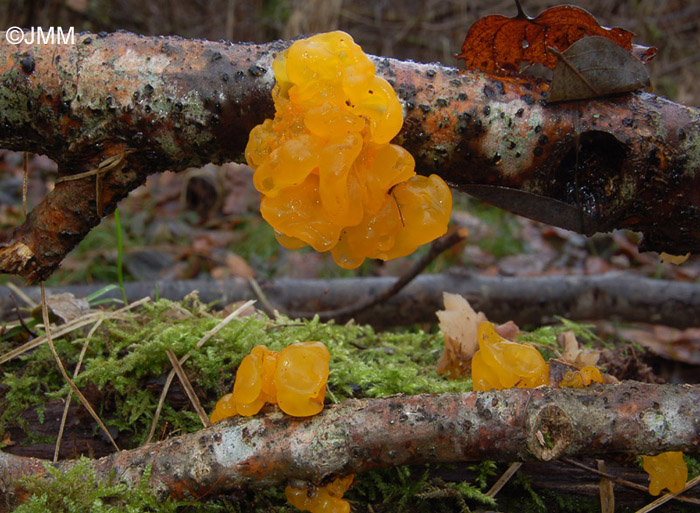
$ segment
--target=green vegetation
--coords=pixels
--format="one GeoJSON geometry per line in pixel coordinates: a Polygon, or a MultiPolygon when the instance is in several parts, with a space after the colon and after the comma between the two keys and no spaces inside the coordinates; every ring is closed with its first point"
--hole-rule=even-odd
{"type": "Polygon", "coordinates": [[[189,511],[203,511],[201,505],[175,501],[168,499],[164,501],[158,499],[150,492],[149,483],[151,468],[145,470],[138,487],[130,488],[113,477],[107,482],[100,482],[96,480],[94,472],[89,469],[89,459],[81,458],[73,467],[63,474],[49,464],[44,465],[50,478],[46,479],[34,476],[25,478],[21,481],[31,495],[26,502],[14,510],[14,513],[140,513],[144,512],[161,513],[175,513],[183,506],[188,506],[189,511]],[[189,507],[194,505],[195,509],[189,507]]]}

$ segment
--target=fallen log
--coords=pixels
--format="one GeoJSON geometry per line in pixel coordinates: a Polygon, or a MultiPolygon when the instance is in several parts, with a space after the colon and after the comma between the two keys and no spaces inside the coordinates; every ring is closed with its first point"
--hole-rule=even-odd
{"type": "MultiPolygon", "coordinates": [[[[443,291],[464,295],[476,309],[483,311],[495,322],[515,321],[518,325],[542,325],[555,321],[557,316],[579,321],[602,319],[662,324],[681,328],[697,326],[700,318],[700,285],[651,279],[624,273],[610,273],[598,276],[510,277],[492,277],[452,272],[443,274],[418,276],[394,297],[354,316],[357,322],[381,328],[424,322],[436,322],[435,312],[443,308],[443,291]]],[[[310,317],[367,300],[392,286],[397,278],[360,277],[349,279],[287,279],[263,280],[258,284],[273,308],[290,315],[310,317]]],[[[248,280],[241,278],[223,280],[200,280],[129,282],[125,284],[127,299],[134,301],[146,296],[180,300],[193,291],[197,291],[202,301],[222,306],[232,302],[259,298],[248,280]]],[[[47,289],[49,295],[69,291],[78,297],[85,297],[100,289],[103,285],[73,285],[47,289]]],[[[0,285],[0,308],[3,318],[14,319],[15,302],[11,298],[12,290],[0,285]]],[[[39,302],[40,294],[38,286],[23,290],[34,301],[39,302]]],[[[114,290],[101,297],[121,300],[120,291],[114,290]]],[[[344,322],[347,318],[341,317],[336,321],[344,322]]]]}
{"type": "MultiPolygon", "coordinates": [[[[254,417],[225,420],[212,427],[131,450],[119,452],[90,462],[99,480],[116,474],[125,482],[135,486],[148,465],[152,465],[151,487],[160,496],[191,497],[224,493],[243,488],[260,489],[298,479],[319,483],[324,478],[391,466],[428,462],[454,462],[486,459],[500,461],[548,461],[564,456],[619,453],[652,454],[670,450],[697,452],[700,446],[700,387],[687,385],[656,385],[628,382],[618,385],[598,385],[584,389],[540,388],[438,395],[394,396],[369,400],[351,400],[329,407],[315,417],[291,418],[277,411],[254,417]]],[[[0,511],[7,510],[23,497],[17,477],[46,473],[43,460],[19,457],[0,452],[0,511]]],[[[74,459],[50,464],[64,469],[76,464],[74,459]]]]}
{"type": "MultiPolygon", "coordinates": [[[[45,279],[80,240],[132,190],[142,184],[150,173],[241,159],[250,129],[274,114],[270,93],[273,85],[272,58],[290,43],[279,41],[262,45],[238,44],[117,33],[104,35],[81,34],[74,45],[0,45],[0,147],[46,154],[58,163],[59,184],[0,245],[0,272],[20,274],[30,281],[45,279]]],[[[453,186],[520,214],[588,234],[622,227],[644,233],[643,248],[678,254],[700,252],[700,111],[643,92],[586,101],[546,104],[547,84],[531,78],[504,78],[428,64],[374,58],[378,74],[390,81],[402,101],[406,120],[396,140],[416,157],[417,169],[424,174],[437,173],[453,186]]]]}

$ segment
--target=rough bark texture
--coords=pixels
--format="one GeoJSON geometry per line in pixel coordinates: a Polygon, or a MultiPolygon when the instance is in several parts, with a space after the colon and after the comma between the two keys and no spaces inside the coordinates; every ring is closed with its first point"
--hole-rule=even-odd
{"type": "MultiPolygon", "coordinates": [[[[419,173],[437,173],[453,186],[528,216],[588,233],[622,227],[644,232],[644,248],[677,253],[700,252],[700,116],[698,111],[646,93],[635,93],[597,100],[546,105],[546,84],[529,79],[505,79],[451,68],[376,58],[378,74],[388,79],[399,95],[407,116],[397,140],[415,156],[419,173]]],[[[102,37],[86,33],[76,38],[76,45],[0,46],[0,147],[44,153],[58,162],[60,177],[90,171],[104,159],[131,149],[124,169],[111,171],[102,177],[101,194],[104,214],[112,212],[119,200],[144,181],[149,173],[241,159],[249,129],[274,114],[270,92],[273,85],[272,58],[289,43],[236,44],[114,33],[102,37]]],[[[45,278],[98,221],[94,176],[60,183],[0,247],[0,272],[20,274],[31,281],[45,278]]]]}
{"type": "MultiPolygon", "coordinates": [[[[700,318],[700,285],[665,281],[618,273],[597,276],[539,277],[515,278],[448,273],[441,275],[420,275],[395,296],[355,316],[356,321],[380,328],[423,322],[436,322],[435,311],[443,309],[443,291],[465,295],[475,308],[488,313],[489,318],[496,322],[514,321],[520,325],[541,325],[554,321],[556,316],[577,320],[605,319],[663,324],[680,328],[695,326],[700,318]]],[[[260,281],[260,286],[274,308],[296,315],[304,313],[309,316],[362,302],[393,286],[396,278],[361,278],[324,280],[282,279],[260,281]]],[[[225,280],[192,280],[125,283],[128,300],[134,301],[146,296],[180,300],[195,289],[204,302],[224,305],[231,302],[258,298],[246,279],[236,278],[225,280]]],[[[70,292],[82,298],[100,289],[103,285],[77,285],[49,289],[49,295],[62,292],[70,292]]],[[[6,318],[15,318],[11,312],[15,307],[8,288],[0,285],[0,310],[6,318]]],[[[35,287],[23,290],[38,303],[40,296],[39,289],[35,287]]],[[[121,299],[120,291],[116,290],[104,296],[121,299]]]]}
{"type": "MultiPolygon", "coordinates": [[[[107,477],[111,471],[129,483],[136,483],[148,464],[153,464],[151,483],[157,494],[181,497],[223,493],[242,488],[263,488],[284,483],[290,479],[302,479],[318,483],[328,476],[361,472],[375,468],[425,462],[452,462],[487,459],[502,461],[529,460],[551,460],[564,455],[621,453],[654,454],[668,450],[697,452],[700,442],[700,388],[695,386],[651,385],[629,382],[615,386],[598,385],[586,390],[547,387],[446,395],[395,396],[372,400],[351,400],[328,408],[315,417],[295,419],[276,412],[252,418],[239,418],[217,424],[211,428],[128,451],[123,451],[94,461],[93,466],[98,476],[107,477]]],[[[22,497],[14,481],[18,476],[44,472],[40,460],[0,453],[0,495],[5,498],[5,508],[22,497]]],[[[73,465],[71,460],[57,463],[63,468],[73,465]]]]}

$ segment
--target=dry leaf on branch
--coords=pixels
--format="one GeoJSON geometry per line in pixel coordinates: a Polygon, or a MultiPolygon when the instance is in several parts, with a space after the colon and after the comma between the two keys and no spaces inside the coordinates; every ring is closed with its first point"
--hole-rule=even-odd
{"type": "Polygon", "coordinates": [[[499,15],[491,15],[478,20],[469,30],[462,46],[462,53],[456,57],[465,60],[466,68],[501,74],[517,74],[523,65],[538,63],[552,69],[557,65],[557,58],[550,48],[563,52],[576,41],[587,36],[603,36],[628,51],[632,50],[632,40],[636,34],[621,28],[609,29],[601,26],[591,14],[585,10],[571,5],[562,5],[549,8],[534,18],[530,18],[523,11],[517,0],[518,13],[515,17],[509,18],[499,15]]]}
{"type": "Polygon", "coordinates": [[[554,102],[586,99],[627,92],[649,87],[651,83],[645,65],[628,51],[603,37],[595,36],[584,38],[576,42],[562,53],[552,49],[551,51],[560,58],[554,70],[548,103],[554,102]]]}

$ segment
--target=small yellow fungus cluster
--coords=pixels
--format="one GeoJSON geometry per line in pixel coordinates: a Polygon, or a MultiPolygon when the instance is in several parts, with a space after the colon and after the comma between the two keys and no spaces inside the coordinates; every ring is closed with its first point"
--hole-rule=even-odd
{"type": "Polygon", "coordinates": [[[659,495],[662,489],[666,488],[672,493],[679,493],[684,490],[688,476],[688,469],[683,457],[683,453],[679,451],[672,451],[653,456],[643,456],[643,468],[649,475],[651,479],[649,487],[649,493],[653,495],[659,495]]]}
{"type": "Polygon", "coordinates": [[[261,214],[274,229],[277,239],[285,248],[294,249],[309,245],[317,251],[330,251],[337,264],[345,268],[356,268],[367,258],[392,259],[410,254],[419,246],[445,234],[453,200],[449,188],[438,175],[416,176],[414,158],[402,147],[389,143],[401,129],[404,117],[396,94],[387,81],[375,75],[375,66],[347,33],[336,31],[297,41],[274,60],[273,68],[277,82],[273,94],[276,111],[274,120],[267,120],[251,131],[245,154],[248,164],[255,169],[254,185],[261,194],[261,214]]]}
{"type": "Polygon", "coordinates": [[[581,388],[589,386],[592,382],[600,383],[604,383],[602,374],[598,368],[594,366],[586,366],[577,371],[571,371],[567,372],[559,383],[559,387],[581,388]]]}
{"type": "Polygon", "coordinates": [[[492,389],[525,388],[531,388],[548,384],[549,380],[549,366],[537,349],[528,344],[522,344],[503,339],[496,331],[489,321],[479,323],[478,334],[479,349],[474,355],[472,362],[473,391],[487,391],[492,389]]]}
{"type": "Polygon", "coordinates": [[[249,355],[244,357],[238,369],[232,393],[224,395],[217,403],[211,417],[212,423],[237,414],[247,416],[256,415],[266,403],[278,404],[281,410],[289,415],[301,417],[314,415],[322,411],[329,371],[330,354],[324,343],[313,341],[292,344],[278,353],[270,350],[264,345],[255,346],[249,355]]]}
{"type": "Polygon", "coordinates": [[[285,489],[285,495],[287,499],[292,505],[301,510],[313,513],[347,513],[351,510],[348,502],[341,499],[352,483],[354,476],[352,474],[345,477],[339,478],[325,486],[316,489],[310,497],[308,489],[289,487],[288,485],[285,489]]]}

